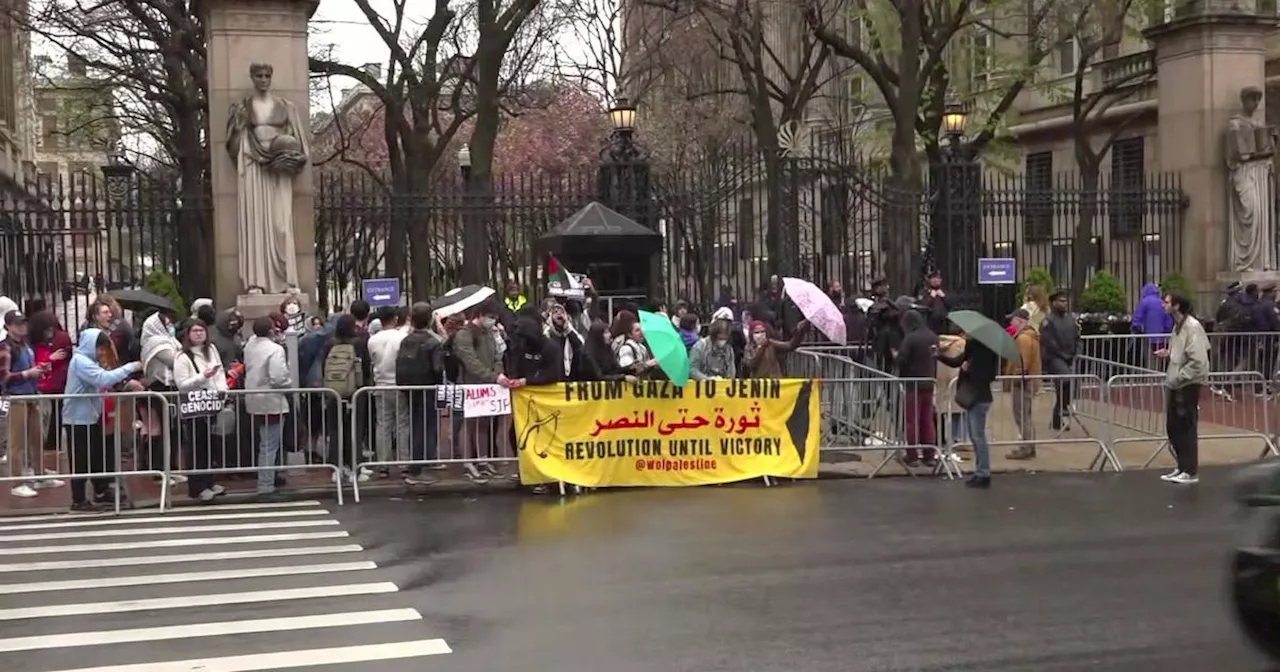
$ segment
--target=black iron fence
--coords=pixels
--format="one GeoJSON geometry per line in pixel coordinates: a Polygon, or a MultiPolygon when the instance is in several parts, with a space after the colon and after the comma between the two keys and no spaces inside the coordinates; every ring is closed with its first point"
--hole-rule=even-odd
{"type": "Polygon", "coordinates": [[[207,215],[207,203],[183,203],[174,184],[127,169],[108,173],[80,172],[63,175],[40,176],[26,184],[0,193],[0,292],[27,307],[42,305],[53,310],[69,328],[84,320],[92,293],[109,289],[141,286],[149,273],[156,269],[177,276],[179,231],[194,218],[207,215]]]}

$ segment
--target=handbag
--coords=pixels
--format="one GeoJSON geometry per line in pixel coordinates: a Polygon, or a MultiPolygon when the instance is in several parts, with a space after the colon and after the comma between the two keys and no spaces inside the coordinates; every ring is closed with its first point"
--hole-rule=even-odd
{"type": "Polygon", "coordinates": [[[971,381],[962,377],[957,383],[953,398],[954,403],[963,409],[967,410],[973,407],[977,402],[977,391],[971,381]]]}

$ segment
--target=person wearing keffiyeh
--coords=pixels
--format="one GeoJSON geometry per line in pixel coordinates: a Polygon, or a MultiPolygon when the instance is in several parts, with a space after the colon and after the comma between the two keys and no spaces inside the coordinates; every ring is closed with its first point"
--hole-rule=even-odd
{"type": "Polygon", "coordinates": [[[580,355],[584,342],[582,335],[575,329],[565,307],[557,303],[551,309],[544,332],[545,336],[552,342],[563,355],[564,378],[578,380],[581,373],[580,355]]]}

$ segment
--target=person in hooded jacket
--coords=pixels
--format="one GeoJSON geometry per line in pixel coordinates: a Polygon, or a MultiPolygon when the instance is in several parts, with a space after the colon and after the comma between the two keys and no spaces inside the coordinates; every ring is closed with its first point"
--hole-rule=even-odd
{"type": "MultiPolygon", "coordinates": [[[[355,458],[353,451],[351,431],[339,431],[339,413],[345,413],[348,407],[346,399],[341,403],[336,402],[333,395],[329,395],[325,405],[325,433],[328,438],[331,453],[335,448],[339,451],[339,456],[330,455],[331,463],[341,466],[343,476],[349,480],[358,478],[362,482],[368,480],[372,473],[363,469],[359,475],[353,471],[355,458]]],[[[344,314],[339,316],[333,335],[325,345],[320,357],[322,368],[334,346],[341,344],[353,346],[365,387],[374,382],[371,358],[368,348],[368,333],[361,329],[357,317],[351,314],[344,314]]],[[[363,434],[357,429],[357,434],[363,434]]]]}
{"type": "Polygon", "coordinates": [[[555,341],[545,335],[541,325],[536,321],[524,316],[517,321],[516,328],[511,340],[511,365],[508,369],[511,388],[516,388],[531,385],[540,385],[560,382],[566,379],[563,350],[555,341]]]}
{"type": "MultiPolygon", "coordinates": [[[[904,379],[916,379],[905,383],[904,416],[907,443],[912,446],[931,446],[937,444],[937,436],[934,409],[934,384],[936,373],[935,357],[938,351],[938,336],[927,324],[926,318],[918,310],[907,310],[901,319],[904,336],[898,348],[896,359],[897,375],[904,379]]],[[[919,466],[921,462],[916,448],[906,448],[904,464],[910,468],[919,466]]],[[[923,465],[932,468],[938,465],[935,449],[923,449],[923,465]]]]}
{"type": "MultiPolygon", "coordinates": [[[[99,395],[124,382],[127,391],[141,391],[145,388],[139,380],[124,381],[141,370],[141,363],[136,361],[120,365],[110,336],[101,329],[90,327],[81,332],[76,350],[69,366],[65,395],[99,395]]],[[[105,472],[114,461],[112,447],[104,432],[103,419],[105,402],[102,396],[75,396],[65,400],[62,409],[62,423],[67,430],[70,447],[72,472],[77,475],[105,472]]],[[[93,510],[97,507],[86,498],[86,479],[76,477],[71,484],[73,511],[93,510]]],[[[93,478],[95,501],[104,501],[110,496],[111,478],[93,478]]]]}
{"type": "Polygon", "coordinates": [[[244,323],[243,315],[237,310],[233,308],[218,313],[214,327],[209,333],[210,341],[217,350],[223,366],[229,369],[233,363],[244,361],[244,340],[241,334],[244,323]]]}
{"type": "MultiPolygon", "coordinates": [[[[64,329],[52,311],[47,309],[31,315],[29,319],[29,331],[37,367],[46,367],[45,372],[36,383],[37,389],[43,395],[61,395],[65,389],[74,344],[69,333],[64,329]]],[[[56,450],[61,444],[59,438],[62,401],[59,397],[51,401],[51,409],[44,439],[44,447],[46,451],[56,450]]]]}
{"type": "Polygon", "coordinates": [[[581,333],[575,325],[574,321],[566,306],[559,304],[552,307],[545,331],[546,336],[562,354],[565,379],[577,380],[580,375],[583,340],[581,333]]]}
{"type": "Polygon", "coordinates": [[[736,367],[735,356],[732,346],[729,342],[732,326],[730,321],[721,319],[713,321],[708,330],[708,335],[698,340],[690,351],[690,378],[694,380],[723,379],[732,379],[736,377],[736,367]]]}
{"type": "Polygon", "coordinates": [[[1146,338],[1139,340],[1142,344],[1142,358],[1138,363],[1148,368],[1155,368],[1156,361],[1152,353],[1164,347],[1173,326],[1172,318],[1165,312],[1160,288],[1154,283],[1146,283],[1141,290],[1141,297],[1135,308],[1132,318],[1131,332],[1137,334],[1144,334],[1146,338]]]}

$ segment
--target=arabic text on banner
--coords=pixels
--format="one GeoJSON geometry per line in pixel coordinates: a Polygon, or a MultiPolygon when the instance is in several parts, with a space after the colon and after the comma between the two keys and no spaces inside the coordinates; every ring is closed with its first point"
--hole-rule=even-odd
{"type": "Polygon", "coordinates": [[[499,385],[466,385],[460,386],[456,393],[460,391],[463,395],[463,415],[467,418],[511,415],[511,398],[510,389],[499,385]]]}
{"type": "Polygon", "coordinates": [[[701,485],[732,482],[768,476],[811,479],[817,476],[820,429],[819,385],[812,380],[734,380],[690,381],[683,390],[665,381],[576,382],[517,389],[511,398],[522,482],[530,485],[559,481],[588,487],[701,485]]]}

